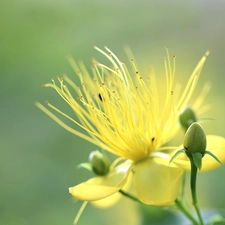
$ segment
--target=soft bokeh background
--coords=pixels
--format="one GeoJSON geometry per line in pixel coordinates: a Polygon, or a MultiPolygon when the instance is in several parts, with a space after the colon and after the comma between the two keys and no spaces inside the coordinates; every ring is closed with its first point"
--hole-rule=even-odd
{"type": "MultiPolygon", "coordinates": [[[[42,88],[42,84],[50,81],[52,77],[66,73],[73,77],[73,73],[65,56],[70,53],[77,60],[82,59],[88,67],[93,56],[101,62],[102,56],[92,48],[93,44],[102,47],[107,44],[121,59],[127,59],[122,48],[125,44],[131,47],[142,70],[146,72],[149,66],[153,64],[157,74],[163,74],[164,70],[163,66],[164,46],[169,46],[170,52],[177,55],[177,77],[185,83],[192,70],[206,50],[210,49],[212,53],[206,63],[199,84],[199,91],[202,84],[208,80],[212,81],[213,87],[207,99],[214,106],[204,115],[218,119],[204,125],[207,132],[225,136],[224,105],[224,78],[225,3],[223,0],[162,1],[132,0],[115,1],[93,0],[66,0],[62,1],[44,0],[25,0],[17,1],[1,0],[0,5],[0,73],[1,77],[0,88],[1,109],[0,114],[1,125],[0,138],[0,224],[35,225],[41,224],[52,225],[71,224],[82,202],[75,202],[68,193],[68,188],[88,178],[92,175],[86,171],[77,169],[78,164],[87,160],[88,153],[96,148],[64,130],[33,105],[36,100],[43,102],[49,100],[63,109],[69,109],[52,90],[42,88]]],[[[109,209],[101,210],[88,205],[78,224],[116,224],[121,225],[125,224],[136,225],[141,221],[136,204],[127,199],[109,209]]],[[[199,186],[200,206],[207,208],[225,208],[225,170],[224,166],[219,169],[199,176],[199,186]]]]}

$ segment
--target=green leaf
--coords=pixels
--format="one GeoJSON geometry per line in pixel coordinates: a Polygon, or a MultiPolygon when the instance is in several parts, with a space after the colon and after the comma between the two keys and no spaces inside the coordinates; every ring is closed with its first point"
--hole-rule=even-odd
{"type": "Polygon", "coordinates": [[[212,157],[219,163],[222,165],[221,161],[211,152],[207,150],[206,149],[205,154],[211,155],[210,156],[212,157]]]}
{"type": "Polygon", "coordinates": [[[194,163],[199,170],[201,169],[202,163],[202,154],[198,152],[194,153],[192,155],[194,163]]]}
{"type": "Polygon", "coordinates": [[[170,160],[169,164],[182,153],[185,153],[185,149],[180,149],[182,150],[179,150],[174,154],[170,160]]]}

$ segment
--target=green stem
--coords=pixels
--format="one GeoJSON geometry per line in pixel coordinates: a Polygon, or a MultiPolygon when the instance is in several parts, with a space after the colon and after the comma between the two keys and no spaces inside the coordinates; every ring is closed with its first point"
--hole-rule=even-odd
{"type": "Polygon", "coordinates": [[[185,187],[186,177],[186,173],[184,170],[182,177],[182,184],[180,194],[181,199],[182,201],[184,197],[184,193],[185,189],[184,191],[185,187]]]}
{"type": "MultiPolygon", "coordinates": [[[[183,203],[178,199],[176,199],[175,202],[176,205],[185,216],[191,221],[192,221],[193,225],[199,225],[195,218],[193,217],[191,213],[183,203]]],[[[127,197],[139,203],[143,204],[139,199],[132,195],[122,190],[119,190],[120,193],[126,197],[127,197]]]]}
{"type": "Polygon", "coordinates": [[[192,221],[193,225],[198,225],[198,223],[191,213],[183,203],[183,202],[178,199],[176,199],[175,202],[176,205],[183,214],[191,221],[192,221]]]}
{"type": "Polygon", "coordinates": [[[191,154],[187,154],[188,157],[190,161],[191,167],[191,173],[190,182],[192,198],[192,203],[195,209],[200,222],[200,225],[204,225],[204,223],[201,215],[200,210],[198,206],[197,195],[196,188],[197,172],[197,168],[194,162],[193,158],[191,154]]]}
{"type": "Polygon", "coordinates": [[[143,204],[139,199],[132,195],[122,190],[119,190],[120,193],[129,198],[133,200],[143,204]]]}

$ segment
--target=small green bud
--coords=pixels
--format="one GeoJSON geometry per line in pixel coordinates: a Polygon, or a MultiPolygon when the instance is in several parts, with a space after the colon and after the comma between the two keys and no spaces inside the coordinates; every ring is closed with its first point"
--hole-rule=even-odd
{"type": "Polygon", "coordinates": [[[195,122],[194,122],[188,129],[185,135],[183,144],[185,149],[190,153],[192,154],[197,153],[197,152],[202,154],[202,156],[204,156],[206,148],[206,136],[204,131],[202,127],[199,123],[195,122]]]}
{"type": "Polygon", "coordinates": [[[109,161],[107,157],[97,150],[96,151],[92,151],[89,156],[89,162],[91,163],[92,169],[96,174],[102,176],[106,175],[109,171],[110,164],[109,161]]]}
{"type": "Polygon", "coordinates": [[[197,118],[194,110],[191,106],[186,106],[182,111],[179,118],[180,123],[183,128],[186,131],[192,123],[197,122],[197,118]]]}

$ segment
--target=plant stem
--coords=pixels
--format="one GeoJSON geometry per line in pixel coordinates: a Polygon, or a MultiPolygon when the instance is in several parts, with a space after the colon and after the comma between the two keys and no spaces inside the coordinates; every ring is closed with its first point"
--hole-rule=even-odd
{"type": "Polygon", "coordinates": [[[122,190],[119,190],[120,193],[129,198],[133,200],[143,204],[139,199],[132,195],[122,190]]]}
{"type": "Polygon", "coordinates": [[[193,217],[191,213],[183,203],[178,199],[176,199],[175,202],[176,205],[183,214],[191,221],[192,221],[193,225],[198,225],[198,223],[194,217],[193,217]]]}
{"type": "Polygon", "coordinates": [[[182,201],[184,197],[184,193],[186,178],[186,173],[184,170],[182,177],[182,184],[180,194],[181,201],[182,201]]]}
{"type": "Polygon", "coordinates": [[[200,210],[198,206],[197,195],[196,188],[197,172],[197,168],[194,162],[193,158],[191,154],[187,154],[188,157],[190,161],[191,167],[191,173],[190,182],[192,198],[192,203],[195,209],[200,222],[200,225],[204,225],[204,223],[201,215],[200,210]]]}

